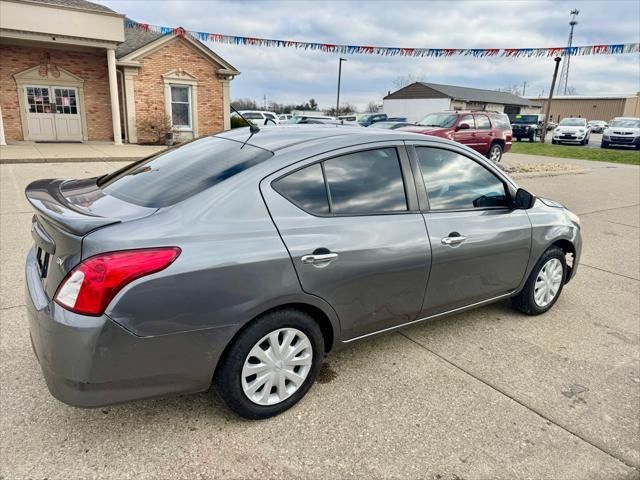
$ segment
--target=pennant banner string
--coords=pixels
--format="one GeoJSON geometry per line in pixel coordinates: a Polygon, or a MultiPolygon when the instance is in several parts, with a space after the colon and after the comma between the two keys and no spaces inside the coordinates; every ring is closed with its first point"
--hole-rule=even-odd
{"type": "Polygon", "coordinates": [[[165,35],[183,36],[188,35],[203,42],[208,42],[226,44],[289,48],[293,48],[343,54],[363,54],[389,56],[432,57],[469,56],[480,58],[485,57],[546,57],[592,55],[604,55],[634,53],[640,52],[640,43],[628,43],[564,47],[538,48],[472,48],[468,49],[450,48],[409,48],[336,44],[309,42],[226,35],[221,34],[186,30],[181,27],[176,28],[140,23],[127,18],[125,22],[125,27],[131,29],[156,32],[165,35]]]}

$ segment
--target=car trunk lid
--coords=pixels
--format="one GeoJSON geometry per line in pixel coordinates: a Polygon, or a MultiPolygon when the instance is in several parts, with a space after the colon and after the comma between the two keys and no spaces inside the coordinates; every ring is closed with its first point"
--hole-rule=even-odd
{"type": "Polygon", "coordinates": [[[99,187],[96,178],[81,180],[73,180],[47,179],[33,182],[26,187],[26,197],[36,212],[32,219],[31,233],[35,243],[41,280],[48,297],[52,298],[60,283],[69,271],[75,267],[82,259],[82,239],[94,230],[118,223],[137,219],[153,214],[157,209],[134,205],[105,194],[99,187]]]}

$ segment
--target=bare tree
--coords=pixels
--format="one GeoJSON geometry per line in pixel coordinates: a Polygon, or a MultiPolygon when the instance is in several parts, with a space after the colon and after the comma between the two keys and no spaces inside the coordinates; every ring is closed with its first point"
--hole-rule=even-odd
{"type": "Polygon", "coordinates": [[[337,112],[335,106],[325,110],[325,114],[328,115],[337,117],[340,115],[346,115],[351,114],[356,112],[356,107],[348,103],[343,103],[340,108],[337,112]]]}
{"type": "Polygon", "coordinates": [[[367,104],[366,111],[366,112],[371,113],[376,113],[380,111],[380,106],[377,102],[373,101],[371,101],[367,104]]]}
{"type": "Polygon", "coordinates": [[[231,106],[238,110],[257,110],[258,108],[256,101],[248,98],[239,98],[241,99],[236,99],[231,102],[231,106]]]}
{"type": "Polygon", "coordinates": [[[409,74],[405,75],[399,76],[392,80],[393,85],[398,89],[400,89],[411,84],[418,82],[423,82],[427,79],[422,75],[418,75],[409,74]]]}
{"type": "Polygon", "coordinates": [[[502,88],[499,88],[498,91],[510,93],[516,95],[521,95],[521,86],[519,85],[514,84],[514,85],[507,86],[502,88]]]}

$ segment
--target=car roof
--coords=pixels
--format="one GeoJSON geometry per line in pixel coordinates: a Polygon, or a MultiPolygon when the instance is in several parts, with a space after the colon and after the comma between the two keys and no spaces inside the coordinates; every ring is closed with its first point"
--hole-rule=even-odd
{"type": "MultiPolygon", "coordinates": [[[[251,136],[248,127],[235,129],[223,132],[215,136],[243,142],[247,141],[250,145],[275,152],[292,146],[324,139],[344,139],[348,138],[355,144],[378,141],[391,140],[415,139],[426,140],[424,135],[407,132],[400,132],[392,130],[379,129],[371,130],[359,127],[344,125],[320,125],[308,124],[306,125],[288,125],[261,128],[259,132],[251,136]]],[[[429,137],[430,141],[437,137],[429,137]]]]}

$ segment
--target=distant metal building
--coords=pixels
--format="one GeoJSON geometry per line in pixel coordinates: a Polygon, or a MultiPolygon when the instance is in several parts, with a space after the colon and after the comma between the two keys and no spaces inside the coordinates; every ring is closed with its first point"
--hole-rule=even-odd
{"type": "Polygon", "coordinates": [[[419,120],[430,113],[446,110],[482,110],[503,112],[508,114],[527,113],[540,113],[540,107],[529,100],[507,92],[422,82],[416,82],[383,97],[383,112],[392,117],[406,117],[409,122],[414,122],[419,120]]]}
{"type": "MultiPolygon", "coordinates": [[[[590,120],[599,120],[608,121],[616,117],[640,117],[640,91],[639,93],[627,95],[567,96],[562,96],[554,97],[552,101],[550,115],[550,120],[556,122],[563,118],[572,117],[581,117],[590,120]]],[[[547,98],[529,97],[529,100],[542,107],[543,111],[546,106],[547,98]]]]}

